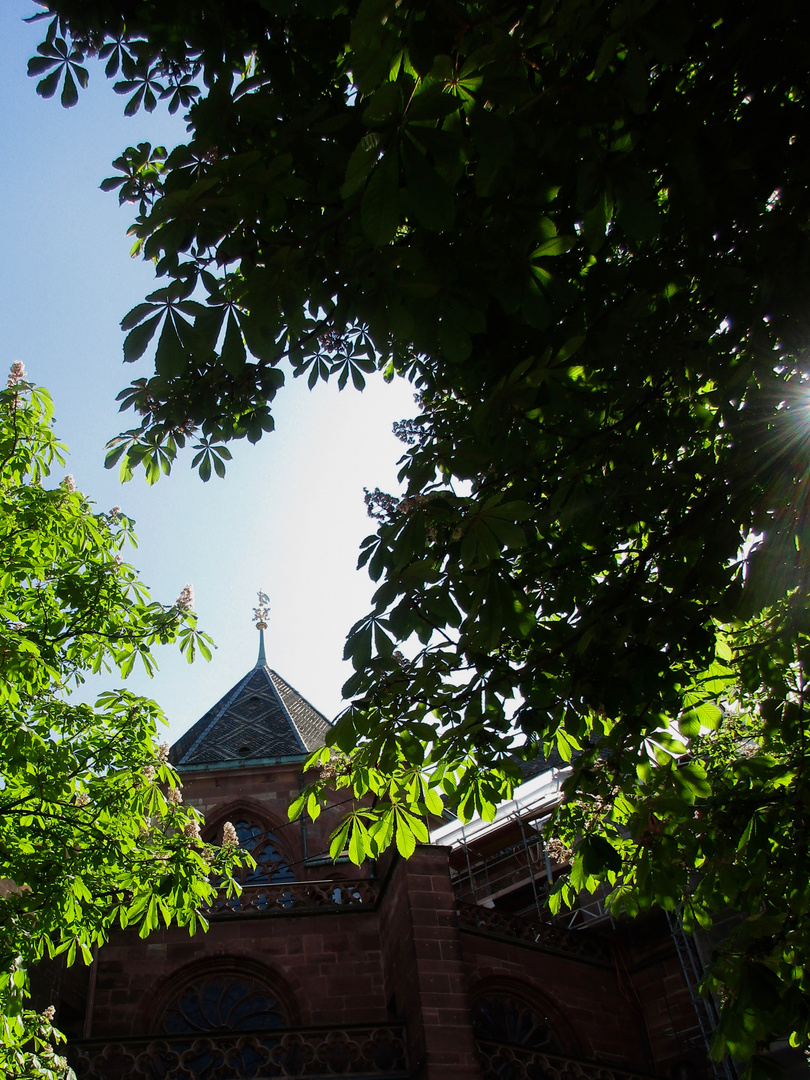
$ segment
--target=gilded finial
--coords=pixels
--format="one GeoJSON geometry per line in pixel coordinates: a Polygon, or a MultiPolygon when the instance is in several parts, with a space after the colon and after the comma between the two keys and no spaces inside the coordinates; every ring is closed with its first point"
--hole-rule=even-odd
{"type": "Polygon", "coordinates": [[[257,592],[258,600],[258,606],[254,608],[253,620],[256,622],[257,628],[261,631],[267,628],[267,622],[270,610],[269,605],[269,597],[261,590],[257,592]]]}
{"type": "Polygon", "coordinates": [[[264,631],[267,627],[267,622],[270,610],[269,605],[269,597],[261,590],[257,592],[258,600],[258,606],[254,608],[254,612],[253,619],[256,625],[260,635],[259,652],[256,666],[259,667],[266,664],[265,646],[264,637],[264,631]]]}

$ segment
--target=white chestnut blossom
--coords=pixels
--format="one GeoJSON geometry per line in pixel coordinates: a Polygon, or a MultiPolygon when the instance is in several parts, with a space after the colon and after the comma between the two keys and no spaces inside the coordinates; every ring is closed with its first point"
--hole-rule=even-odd
{"type": "Polygon", "coordinates": [[[226,821],[223,826],[222,847],[231,847],[239,845],[239,839],[235,827],[230,821],[226,821]]]}
{"type": "Polygon", "coordinates": [[[194,607],[194,590],[192,585],[187,583],[182,590],[175,602],[175,606],[182,611],[191,611],[194,607]]]}
{"type": "Polygon", "coordinates": [[[9,375],[7,381],[7,387],[12,388],[27,378],[27,373],[22,361],[16,361],[12,363],[9,375]]]}
{"type": "Polygon", "coordinates": [[[553,861],[558,865],[562,866],[569,862],[572,856],[571,850],[567,848],[559,838],[553,837],[545,841],[545,847],[548,854],[553,861]]]}

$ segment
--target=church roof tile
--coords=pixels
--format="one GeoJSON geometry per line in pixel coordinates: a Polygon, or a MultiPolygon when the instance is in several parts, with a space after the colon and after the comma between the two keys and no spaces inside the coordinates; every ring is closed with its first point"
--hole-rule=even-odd
{"type": "Polygon", "coordinates": [[[304,759],[310,752],[323,746],[331,726],[328,720],[273,670],[261,662],[246,675],[173,745],[169,757],[170,762],[181,769],[202,769],[229,764],[245,764],[272,759],[304,759]]]}

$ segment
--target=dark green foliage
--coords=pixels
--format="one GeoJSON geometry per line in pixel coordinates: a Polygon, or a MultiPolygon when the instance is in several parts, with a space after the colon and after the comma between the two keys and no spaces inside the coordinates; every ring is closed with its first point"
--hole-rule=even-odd
{"type": "Polygon", "coordinates": [[[401,464],[405,497],[386,504],[360,558],[379,585],[373,613],[348,635],[350,705],[336,734],[337,747],[354,754],[340,781],[379,796],[376,812],[358,810],[336,841],[357,858],[394,841],[407,852],[432,798],[487,815],[518,774],[510,755],[578,751],[556,831],[574,852],[570,882],[579,889],[607,882],[618,910],[681,906],[697,922],[731,906],[746,917],[710,976],[726,997],[717,1051],[749,1056],[777,1035],[807,1039],[808,885],[808,862],[804,654],[808,648],[807,353],[810,312],[810,166],[804,122],[810,10],[797,0],[542,1],[523,3],[291,0],[281,3],[168,0],[48,0],[50,42],[58,32],[79,60],[97,50],[119,63],[137,94],[192,95],[189,141],[164,159],[144,145],[120,158],[121,196],[139,205],[132,233],[165,284],[125,319],[127,359],[156,343],[156,374],[121,394],[142,420],[114,446],[126,477],[141,463],[155,480],[194,430],[201,433],[196,463],[209,476],[214,446],[267,431],[285,357],[297,375],[359,386],[372,366],[412,379],[424,408],[401,464]],[[772,976],[767,1008],[756,987],[765,968],[772,976]]]}

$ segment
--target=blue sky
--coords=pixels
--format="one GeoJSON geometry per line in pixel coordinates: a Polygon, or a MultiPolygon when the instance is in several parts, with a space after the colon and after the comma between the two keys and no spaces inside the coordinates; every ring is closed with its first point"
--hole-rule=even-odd
{"type": "Polygon", "coordinates": [[[112,174],[111,162],[125,147],[146,141],[171,147],[184,139],[185,123],[163,111],[124,118],[123,103],[98,67],[91,67],[90,88],[71,111],[38,97],[25,65],[42,36],[42,24],[24,25],[23,17],[37,10],[31,0],[4,0],[0,6],[0,99],[3,103],[0,182],[0,367],[22,359],[32,380],[49,388],[55,400],[58,436],[70,446],[69,470],[80,489],[103,510],[118,504],[136,520],[140,547],[129,556],[156,599],[171,603],[187,581],[194,584],[200,623],[217,641],[213,661],[190,666],[170,649],[158,652],[160,672],[153,681],[133,676],[128,684],[158,700],[170,718],[173,740],[255,663],[258,635],[250,622],[257,589],[264,588],[272,602],[267,647],[269,664],[331,718],[341,708],[340,687],[351,672],[341,660],[345,632],[366,611],[373,589],[364,572],[355,572],[358,545],[373,529],[363,503],[363,487],[396,490],[396,462],[404,448],[391,434],[392,421],[416,412],[408,384],[370,383],[363,393],[323,386],[310,394],[303,382],[290,380],[276,401],[276,429],[256,447],[232,443],[234,458],[226,478],[203,485],[186,460],[151,490],[139,477],[123,487],[103,466],[104,443],[133,422],[117,413],[116,393],[151,365],[122,365],[120,318],[154,286],[151,266],[130,259],[127,232],[134,211],[98,189],[102,179],[112,174]]]}

